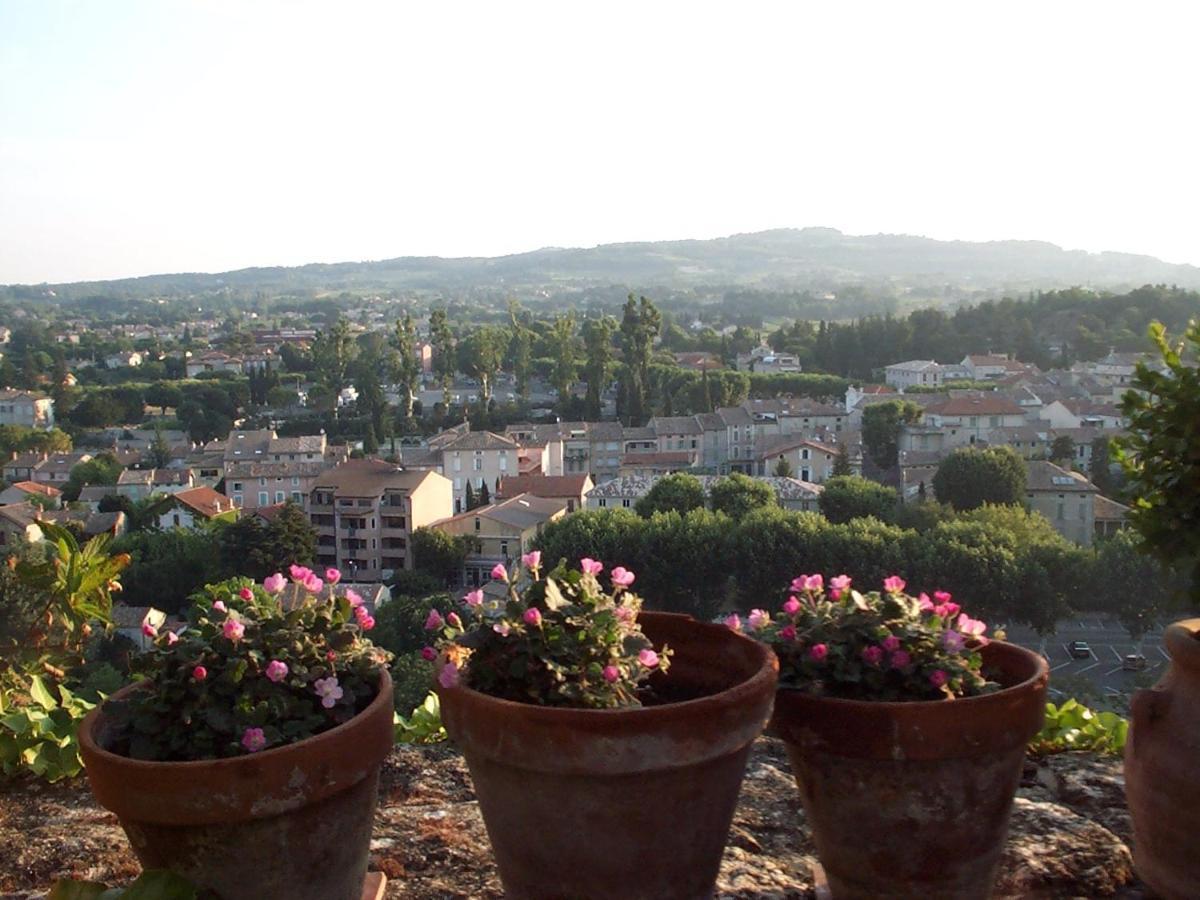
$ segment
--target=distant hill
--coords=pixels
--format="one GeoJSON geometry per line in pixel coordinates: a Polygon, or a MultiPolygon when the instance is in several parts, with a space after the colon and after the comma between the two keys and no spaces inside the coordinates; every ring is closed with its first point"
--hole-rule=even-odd
{"type": "MultiPolygon", "coordinates": [[[[1156,282],[1200,288],[1200,267],[1167,263],[1149,256],[1112,252],[1069,251],[1041,241],[943,241],[907,235],[849,235],[827,228],[773,230],[714,239],[609,244],[587,249],[550,248],[495,258],[402,257],[390,260],[247,269],[215,274],[156,275],[112,281],[40,286],[62,296],[108,295],[134,297],[196,294],[225,289],[275,292],[390,289],[436,290],[562,288],[623,284],[647,290],[656,286],[739,285],[778,289],[801,289],[868,281],[918,288],[947,285],[976,290],[1015,290],[1081,285],[1118,289],[1156,282]]],[[[7,294],[29,296],[31,286],[9,286],[7,294]]]]}

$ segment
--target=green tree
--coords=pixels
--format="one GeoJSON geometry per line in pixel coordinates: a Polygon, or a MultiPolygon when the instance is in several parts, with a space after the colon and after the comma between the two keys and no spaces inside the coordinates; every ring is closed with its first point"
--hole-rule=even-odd
{"type": "Polygon", "coordinates": [[[648,518],[656,512],[676,511],[683,515],[693,509],[704,508],[706,503],[704,488],[699,480],[695,476],[685,473],[677,473],[661,477],[643,497],[637,501],[635,508],[638,515],[648,518]]]}
{"type": "Polygon", "coordinates": [[[971,510],[985,503],[1000,504],[1023,504],[1026,492],[1026,469],[1023,459],[1011,448],[1002,446],[983,449],[975,448],[959,448],[943,459],[933,477],[932,484],[938,501],[949,504],[959,511],[971,510]]]}
{"type": "Polygon", "coordinates": [[[413,413],[413,405],[417,395],[421,366],[416,353],[416,329],[411,314],[406,312],[404,318],[396,321],[394,333],[395,353],[392,377],[399,390],[404,418],[411,421],[413,413]]]}
{"type": "Polygon", "coordinates": [[[649,373],[654,341],[662,327],[662,315],[651,301],[643,296],[637,302],[631,293],[624,307],[620,329],[621,343],[625,364],[622,370],[621,394],[624,417],[627,425],[637,425],[645,421],[649,413],[649,373]]]}
{"type": "Polygon", "coordinates": [[[575,320],[573,314],[555,316],[548,339],[552,350],[553,367],[551,379],[556,391],[560,404],[564,404],[570,397],[570,388],[575,378],[576,372],[575,333],[575,320]]]}
{"type": "Polygon", "coordinates": [[[339,316],[332,328],[318,333],[313,341],[311,351],[314,373],[319,380],[336,394],[346,386],[347,371],[354,357],[355,345],[351,338],[349,324],[343,317],[339,316]]]}
{"type": "Polygon", "coordinates": [[[491,504],[491,498],[489,488],[485,480],[480,486],[477,499],[479,506],[486,506],[491,504]]]}
{"type": "Polygon", "coordinates": [[[63,489],[63,497],[68,501],[76,501],[84,485],[115,485],[123,468],[111,452],[103,452],[87,461],[79,463],[71,469],[69,480],[63,489]]]}
{"type": "Polygon", "coordinates": [[[1076,447],[1074,440],[1068,435],[1060,435],[1053,440],[1049,456],[1050,460],[1060,465],[1070,466],[1075,459],[1076,447]]]}
{"type": "Polygon", "coordinates": [[[736,472],[714,481],[710,489],[710,504],[713,512],[722,512],[735,520],[740,520],[755,509],[777,505],[775,490],[767,483],[736,472]]]}
{"type": "Polygon", "coordinates": [[[1113,455],[1110,438],[1104,436],[1093,439],[1091,446],[1091,456],[1089,474],[1089,479],[1100,491],[1105,497],[1114,498],[1118,496],[1120,492],[1119,480],[1112,471],[1113,455]]]}
{"type": "Polygon", "coordinates": [[[124,603],[131,606],[153,606],[167,613],[181,612],[189,608],[188,597],[204,584],[219,581],[236,573],[232,570],[239,562],[223,556],[215,529],[172,529],[166,531],[146,530],[124,534],[114,543],[114,550],[130,554],[132,561],[122,580],[124,603]]]}
{"type": "Polygon", "coordinates": [[[863,412],[862,440],[864,447],[873,460],[880,468],[889,469],[897,465],[898,457],[898,441],[901,429],[904,425],[918,422],[922,414],[921,407],[910,401],[892,400],[887,402],[867,406],[863,412]]]}
{"type": "Polygon", "coordinates": [[[379,442],[373,425],[369,421],[364,432],[363,445],[363,453],[368,456],[372,456],[378,453],[379,449],[379,442]]]}
{"type": "Polygon", "coordinates": [[[612,338],[616,328],[616,321],[608,316],[586,319],[582,327],[585,352],[584,372],[587,384],[587,391],[585,399],[585,418],[590,421],[600,420],[602,413],[602,395],[608,384],[611,373],[613,357],[612,346],[612,338]]]}
{"type": "Polygon", "coordinates": [[[222,558],[231,562],[237,573],[260,580],[276,572],[286,572],[290,564],[311,565],[315,558],[317,543],[316,532],[301,507],[288,500],[271,521],[266,524],[259,516],[247,516],[214,531],[218,539],[222,558]]]}
{"type": "Polygon", "coordinates": [[[167,382],[159,381],[148,386],[145,393],[146,404],[159,407],[161,412],[165,416],[168,407],[178,408],[182,401],[182,392],[177,386],[167,382]]]}
{"type": "Polygon", "coordinates": [[[436,308],[431,311],[429,319],[430,327],[430,339],[433,355],[433,369],[443,390],[443,403],[449,407],[450,389],[456,370],[456,359],[454,351],[454,343],[445,308],[436,308]]]}
{"type": "Polygon", "coordinates": [[[779,477],[792,477],[794,474],[791,464],[785,456],[781,456],[773,471],[774,476],[779,477]]]}
{"type": "Polygon", "coordinates": [[[464,506],[467,511],[474,509],[478,506],[474,488],[469,477],[466,482],[464,496],[464,506]]]}
{"type": "Polygon", "coordinates": [[[853,475],[853,470],[850,461],[848,450],[844,442],[839,442],[838,447],[838,452],[835,458],[831,474],[836,477],[853,475]]]}
{"type": "Polygon", "coordinates": [[[864,478],[853,476],[835,476],[825,482],[819,501],[819,510],[832,523],[844,523],[856,518],[871,516],[885,522],[894,522],[899,501],[899,495],[894,489],[864,478]]]}
{"type": "Polygon", "coordinates": [[[1142,550],[1140,536],[1132,529],[1124,529],[1098,543],[1096,553],[1095,577],[1091,586],[1091,599],[1097,608],[1116,618],[1139,647],[1146,632],[1154,627],[1156,618],[1168,608],[1170,582],[1158,561],[1142,550]]]}
{"type": "Polygon", "coordinates": [[[165,467],[169,462],[171,458],[170,448],[163,435],[161,428],[156,425],[155,430],[155,437],[147,453],[147,462],[154,468],[165,467]]]}
{"type": "Polygon", "coordinates": [[[439,530],[422,527],[413,532],[411,542],[415,570],[437,579],[440,584],[453,587],[460,583],[466,558],[478,549],[478,542],[470,536],[452,536],[439,530]]]}
{"type": "Polygon", "coordinates": [[[504,356],[507,340],[505,333],[499,329],[491,326],[486,326],[471,332],[459,346],[459,369],[469,376],[478,380],[480,384],[482,408],[487,409],[492,396],[492,378],[499,369],[504,356]]]}

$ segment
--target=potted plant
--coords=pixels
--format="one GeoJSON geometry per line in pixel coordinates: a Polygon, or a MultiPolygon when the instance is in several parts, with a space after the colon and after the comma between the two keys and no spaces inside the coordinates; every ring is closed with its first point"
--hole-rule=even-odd
{"type": "MultiPolygon", "coordinates": [[[[1135,692],[1131,702],[1131,726],[1125,750],[1125,785],[1133,826],[1133,857],[1139,876],[1158,894],[1167,898],[1195,897],[1200,882],[1200,857],[1193,848],[1200,825],[1200,786],[1195,777],[1195,764],[1200,755],[1200,617],[1175,622],[1165,630],[1164,646],[1171,660],[1162,678],[1151,689],[1135,692]]],[[[1128,518],[1141,539],[1141,548],[1188,580],[1192,605],[1200,604],[1200,368],[1193,362],[1200,349],[1200,322],[1191,321],[1184,337],[1191,346],[1190,361],[1182,346],[1171,347],[1162,324],[1153,323],[1150,332],[1159,352],[1160,364],[1154,368],[1139,362],[1131,390],[1126,394],[1121,408],[1129,423],[1128,434],[1118,442],[1119,455],[1133,502],[1128,518]]]]}
{"type": "Polygon", "coordinates": [[[619,566],[604,574],[603,563],[583,558],[577,571],[562,564],[543,578],[538,551],[523,556],[524,573],[511,573],[499,564],[491,575],[506,588],[504,599],[485,603],[483,590],[467,593],[462,610],[431,613],[427,627],[439,637],[425,655],[438,659],[437,685],[446,732],[463,749],[508,898],[699,898],[711,896],[751,744],[769,719],[778,671],[774,656],[766,646],[684,615],[640,612],[641,600],[629,590],[635,575],[619,566]]]}
{"type": "Polygon", "coordinates": [[[392,688],[385,666],[387,655],[362,636],[375,623],[352,590],[335,597],[336,570],[328,570],[324,580],[305,567],[292,566],[291,602],[283,603],[287,579],[276,573],[259,585],[242,578],[208,586],[195,597],[187,626],[177,633],[143,625],[154,646],[138,660],[138,681],[114,695],[85,718],[80,730],[81,752],[96,800],[117,815],[138,858],[146,868],[169,869],[228,900],[269,897],[357,900],[364,886],[379,767],[392,745],[392,688]]]}
{"type": "Polygon", "coordinates": [[[775,617],[758,608],[744,622],[735,614],[726,624],[771,644],[780,660],[780,681],[771,730],[784,740],[818,852],[834,897],[987,898],[990,894],[1028,741],[1038,732],[1043,720],[1048,670],[1044,659],[1033,652],[985,636],[986,626],[963,613],[948,594],[909,596],[900,577],[888,577],[881,592],[859,593],[845,574],[832,579],[827,589],[821,574],[795,578],[791,594],[775,617]]]}

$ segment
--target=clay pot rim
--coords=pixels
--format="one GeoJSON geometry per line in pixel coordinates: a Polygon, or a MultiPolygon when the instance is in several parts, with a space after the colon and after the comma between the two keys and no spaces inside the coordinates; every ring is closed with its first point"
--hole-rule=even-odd
{"type": "Polygon", "coordinates": [[[1166,628],[1163,639],[1172,661],[1188,668],[1200,669],[1200,617],[1175,621],[1166,628]]]}
{"type": "MultiPolygon", "coordinates": [[[[687,614],[645,611],[639,614],[639,620],[652,616],[691,625],[698,628],[718,630],[737,640],[754,646],[757,657],[757,668],[751,676],[718,692],[693,699],[645,706],[604,709],[545,705],[499,698],[460,684],[447,688],[439,684],[434,688],[438,695],[460,696],[473,703],[496,704],[500,710],[508,709],[528,719],[551,719],[565,724],[577,720],[595,725],[607,719],[646,717],[650,716],[689,715],[707,707],[715,710],[743,700],[749,702],[762,691],[766,683],[778,681],[778,660],[769,645],[733,631],[723,625],[699,621],[687,614]]],[[[439,667],[446,661],[443,653],[438,660],[439,667]]]]}
{"type": "MultiPolygon", "coordinates": [[[[1034,672],[1027,678],[1009,685],[1002,685],[1000,689],[986,694],[951,699],[895,701],[883,700],[865,700],[833,697],[806,693],[800,688],[780,684],[778,692],[793,697],[801,697],[807,700],[838,704],[848,709],[859,710],[887,710],[891,711],[912,710],[926,710],[952,706],[956,709],[961,709],[961,703],[976,703],[1024,689],[1037,688],[1038,682],[1049,679],[1049,666],[1045,658],[1035,651],[1006,641],[990,640],[989,646],[996,645],[1026,654],[1036,660],[1034,672]]],[[[1200,629],[1200,618],[1195,623],[1200,629]]]]}
{"type": "Polygon", "coordinates": [[[394,702],[391,679],[387,666],[380,665],[380,681],[375,698],[352,718],[332,728],[307,738],[267,750],[234,757],[176,761],[140,760],[110,751],[96,742],[94,733],[103,716],[103,709],[108,700],[120,699],[138,690],[147,690],[146,682],[136,682],[121,689],[91,710],[81,724],[77,735],[81,749],[115,765],[147,772],[179,771],[205,769],[211,771],[238,767],[251,759],[255,762],[278,760],[290,753],[304,752],[296,748],[312,748],[316,743],[336,740],[363,718],[371,714],[378,714],[378,707],[383,704],[391,706],[394,702]]]}

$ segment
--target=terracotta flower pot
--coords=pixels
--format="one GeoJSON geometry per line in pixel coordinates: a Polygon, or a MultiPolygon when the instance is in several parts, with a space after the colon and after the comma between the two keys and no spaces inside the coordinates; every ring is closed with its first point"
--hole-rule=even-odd
{"type": "Polygon", "coordinates": [[[620,711],[551,708],[496,699],[463,687],[439,688],[444,726],[467,760],[507,897],[519,900],[576,898],[624,900],[695,900],[711,897],[751,744],[769,720],[779,665],[769,648],[718,625],[704,624],[678,614],[643,613],[638,620],[654,645],[666,643],[675,651],[669,672],[651,682],[672,696],[697,698],[620,711]]]}
{"type": "Polygon", "coordinates": [[[1200,855],[1197,851],[1197,840],[1200,835],[1200,782],[1197,778],[1197,763],[1200,759],[1200,623],[1200,619],[1188,619],[1167,627],[1164,643],[1171,659],[1164,675],[1152,689],[1135,692],[1131,705],[1131,724],[1125,751],[1125,785],[1134,831],[1133,852],[1135,868],[1143,881],[1164,898],[1195,898],[1200,890],[1200,855]]]}
{"type": "MultiPolygon", "coordinates": [[[[379,694],[363,712],[344,724],[294,744],[234,758],[180,762],[141,761],[114,754],[103,748],[110,738],[102,706],[91,712],[81,724],[79,738],[91,790],[100,804],[116,814],[144,868],[168,868],[217,893],[224,900],[282,897],[298,900],[359,900],[366,872],[380,765],[393,745],[393,690],[388,672],[382,669],[379,694]]],[[[115,694],[116,699],[141,688],[133,685],[115,694]]]]}
{"type": "Polygon", "coordinates": [[[778,692],[771,729],[784,739],[819,856],[835,899],[888,897],[960,900],[989,898],[1028,741],[1041,729],[1049,667],[1039,654],[995,640],[983,650],[985,667],[1004,688],[992,694],[950,701],[870,702],[813,697],[793,689],[778,692]]]}

